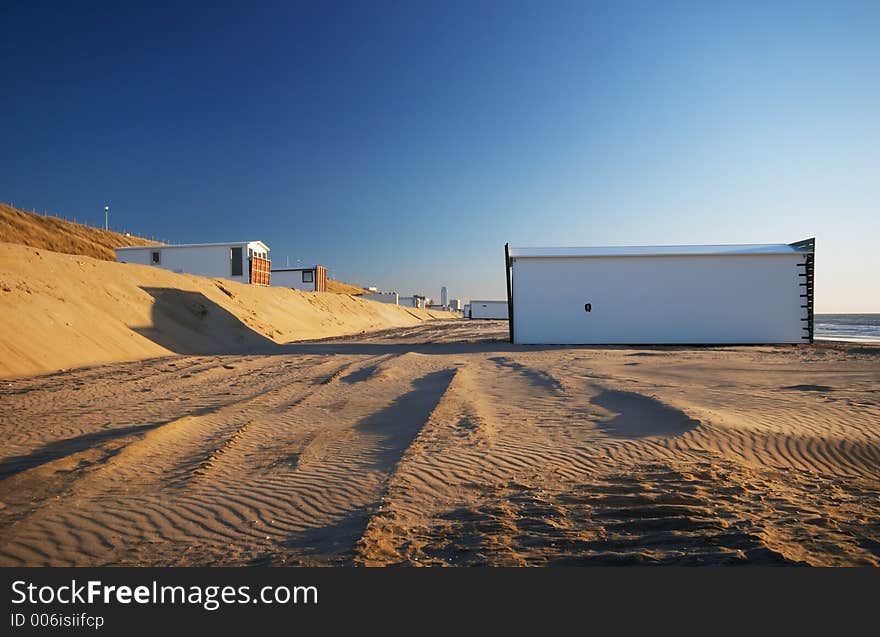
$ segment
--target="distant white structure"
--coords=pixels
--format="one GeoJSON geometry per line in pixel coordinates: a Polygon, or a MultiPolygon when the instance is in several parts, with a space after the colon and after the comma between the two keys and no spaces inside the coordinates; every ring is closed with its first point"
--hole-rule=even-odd
{"type": "Polygon", "coordinates": [[[378,288],[375,286],[368,286],[366,289],[370,292],[376,293],[377,291],[378,293],[378,288]]]}
{"type": "Polygon", "coordinates": [[[813,286],[815,239],[788,244],[558,248],[506,248],[508,292],[512,306],[510,321],[511,341],[523,344],[714,344],[807,343],[813,340],[813,286]]]}
{"type": "Polygon", "coordinates": [[[399,306],[410,307],[421,307],[421,301],[420,297],[412,296],[408,296],[406,297],[399,297],[398,302],[399,306]]]}
{"type": "Polygon", "coordinates": [[[117,262],[151,265],[175,272],[227,279],[244,283],[268,285],[270,281],[271,262],[269,258],[269,247],[261,241],[243,241],[241,242],[145,246],[120,247],[115,249],[117,262]]]}
{"type": "Polygon", "coordinates": [[[453,310],[458,311],[462,311],[462,304],[460,299],[450,299],[448,307],[453,310]]]}
{"type": "Polygon", "coordinates": [[[397,305],[399,304],[399,296],[397,292],[374,292],[360,295],[360,298],[372,301],[397,305]]]}
{"type": "Polygon", "coordinates": [[[406,307],[423,308],[423,309],[430,305],[432,300],[428,297],[420,295],[414,295],[407,297],[399,297],[399,304],[406,307]]]}
{"type": "Polygon", "coordinates": [[[321,265],[316,265],[306,268],[276,268],[272,269],[272,285],[277,286],[309,291],[315,291],[322,292],[326,291],[327,276],[325,267],[321,265]]]}
{"type": "Polygon", "coordinates": [[[442,307],[447,307],[447,287],[442,285],[441,290],[441,300],[440,305],[444,306],[442,307]]]}
{"type": "Polygon", "coordinates": [[[508,319],[508,302],[497,300],[472,300],[470,304],[470,312],[467,318],[476,319],[508,319]]]}

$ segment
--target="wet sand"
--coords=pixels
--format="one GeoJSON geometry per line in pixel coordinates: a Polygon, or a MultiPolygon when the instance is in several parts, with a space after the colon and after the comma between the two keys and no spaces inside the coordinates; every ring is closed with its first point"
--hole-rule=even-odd
{"type": "Polygon", "coordinates": [[[486,565],[743,564],[880,565],[880,346],[823,343],[808,347],[518,347],[505,342],[506,322],[436,321],[361,336],[279,346],[267,353],[166,357],[0,381],[0,565],[486,565]]]}

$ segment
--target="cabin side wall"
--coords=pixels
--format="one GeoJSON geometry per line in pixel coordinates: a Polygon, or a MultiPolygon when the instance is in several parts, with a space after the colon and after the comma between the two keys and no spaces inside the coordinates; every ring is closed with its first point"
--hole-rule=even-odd
{"type": "Polygon", "coordinates": [[[307,291],[316,291],[317,273],[313,270],[305,270],[306,273],[311,273],[312,282],[302,282],[303,270],[292,270],[288,271],[280,270],[273,270],[271,274],[271,285],[307,291]]]}
{"type": "Polygon", "coordinates": [[[130,263],[144,265],[151,265],[151,247],[144,247],[142,248],[120,250],[116,249],[116,261],[122,263],[130,263]]]}
{"type": "Polygon", "coordinates": [[[802,308],[800,277],[805,254],[780,255],[556,258],[515,258],[513,264],[514,342],[524,344],[614,344],[804,343],[806,310],[802,308]]]}
{"type": "Polygon", "coordinates": [[[221,278],[248,284],[249,278],[247,244],[230,244],[217,246],[200,246],[181,248],[158,246],[135,250],[126,250],[117,252],[117,261],[150,265],[155,265],[164,269],[179,273],[185,273],[203,276],[221,278]],[[231,249],[236,247],[242,249],[241,275],[232,275],[231,249]],[[160,252],[160,264],[152,264],[152,252],[160,252]]]}
{"type": "Polygon", "coordinates": [[[470,308],[470,318],[475,319],[499,319],[503,320],[508,319],[508,305],[507,301],[471,301],[470,308]]]}

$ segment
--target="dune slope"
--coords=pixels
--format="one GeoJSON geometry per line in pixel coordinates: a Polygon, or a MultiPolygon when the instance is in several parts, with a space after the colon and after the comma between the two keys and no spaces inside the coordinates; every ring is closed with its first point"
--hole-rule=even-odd
{"type": "Polygon", "coordinates": [[[142,238],[105,230],[49,216],[45,216],[24,211],[5,204],[0,204],[0,241],[19,244],[69,254],[76,254],[115,262],[114,248],[123,246],[144,245],[159,245],[159,243],[142,238]]]}
{"type": "Polygon", "coordinates": [[[276,351],[281,343],[307,339],[323,338],[416,324],[426,320],[453,316],[366,301],[352,296],[252,286],[222,280],[175,273],[152,267],[103,261],[83,256],[69,255],[0,242],[0,375],[5,377],[42,373],[60,369],[178,354],[211,354],[276,351]]]}

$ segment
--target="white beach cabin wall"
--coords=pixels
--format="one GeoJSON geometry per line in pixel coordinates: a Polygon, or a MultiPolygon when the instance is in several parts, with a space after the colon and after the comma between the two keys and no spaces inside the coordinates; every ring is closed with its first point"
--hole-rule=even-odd
{"type": "Polygon", "coordinates": [[[524,249],[510,248],[510,271],[513,309],[512,340],[519,344],[667,344],[804,343],[812,339],[812,247],[809,253],[785,244],[753,246],[695,246],[640,248],[524,249]]]}
{"type": "Polygon", "coordinates": [[[271,285],[308,291],[315,291],[316,287],[315,276],[314,270],[311,269],[281,270],[276,269],[272,271],[271,285]],[[311,278],[311,281],[303,281],[303,272],[307,273],[306,278],[311,278]]]}
{"type": "Polygon", "coordinates": [[[326,267],[319,265],[303,268],[278,268],[272,269],[272,285],[308,291],[318,291],[322,292],[326,291],[326,267]]]}
{"type": "Polygon", "coordinates": [[[155,266],[178,273],[185,273],[218,278],[223,278],[248,284],[250,277],[248,258],[252,254],[268,259],[268,247],[260,241],[225,243],[145,246],[116,248],[117,261],[121,262],[155,266]],[[233,264],[232,255],[238,253],[240,248],[240,264],[233,264]],[[158,254],[158,263],[154,258],[154,254],[158,254]]]}
{"type": "Polygon", "coordinates": [[[508,319],[508,301],[482,300],[472,300],[470,304],[470,319],[508,319]]]}

